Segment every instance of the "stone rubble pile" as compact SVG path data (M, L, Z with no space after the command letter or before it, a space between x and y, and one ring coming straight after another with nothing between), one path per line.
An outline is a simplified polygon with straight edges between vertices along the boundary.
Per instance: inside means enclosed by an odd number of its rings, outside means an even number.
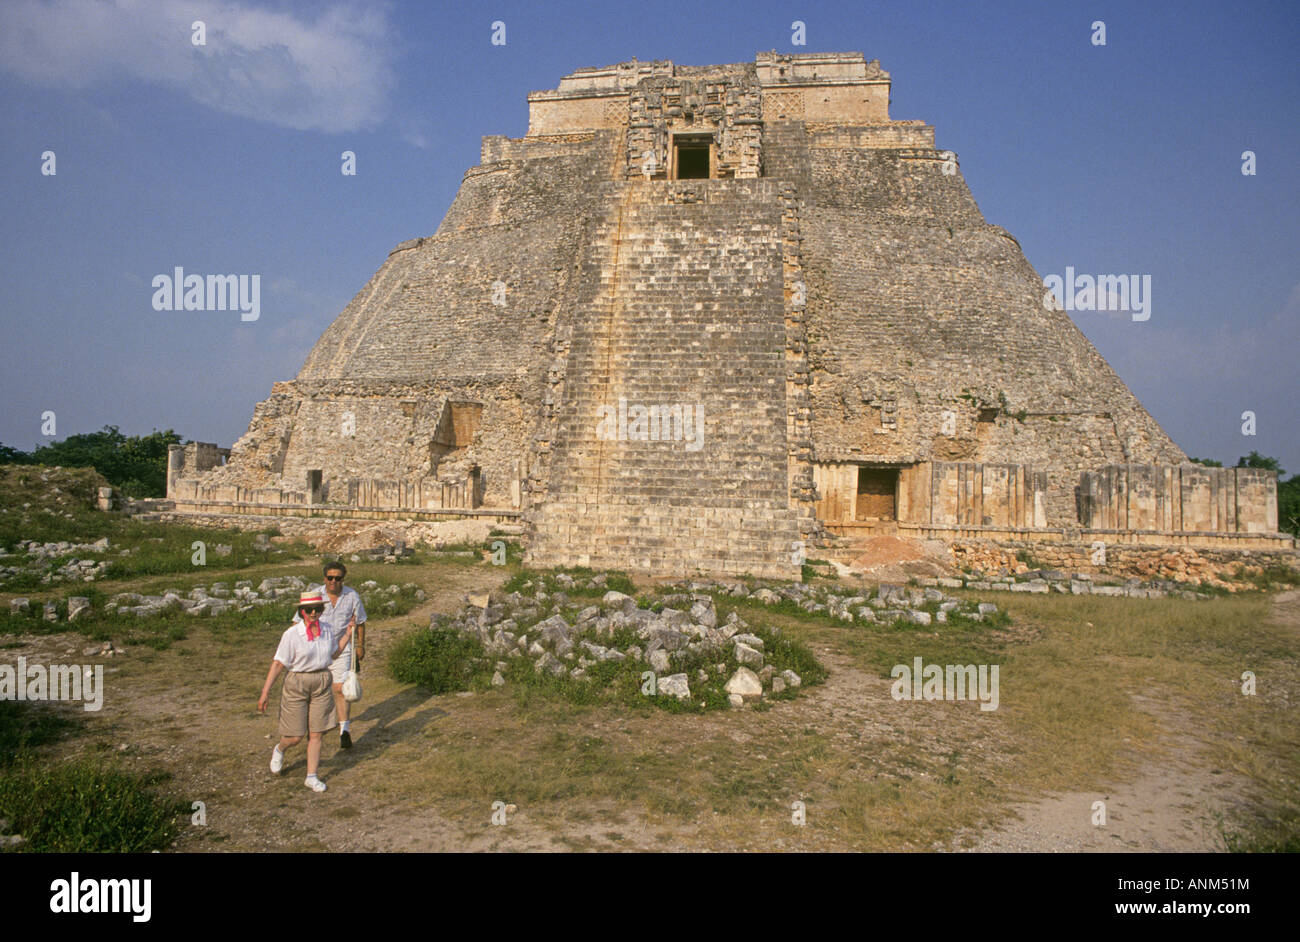
M350 562L359 562L366 560L377 562L392 563L405 558L413 557L414 549L401 539L397 539L368 549L356 551L350 555Z
M231 611L246 611L254 607L275 603L284 605L285 601L296 602L299 593L308 587L308 582L299 576L284 576L264 578L255 590L249 580L236 581L233 590L226 582L215 582L209 587L197 586L184 595L174 590L158 595L142 595L138 593L120 593L112 597L103 609L106 614L129 614L142 618L172 612L178 612L193 616L216 616ZM70 622L73 600L69 599Z
M105 537L92 543L51 542L27 541L19 541L15 546L15 552L25 553L39 560L55 558L73 553L83 552L90 553L103 553L108 551L110 547L110 540Z
M264 578L255 588L250 580L237 581L232 589L226 582L216 582L208 586L196 586L183 595L180 590L169 590L160 595L145 595L129 592L119 593L111 597L102 609L104 614L132 615L143 618L174 612L192 616L217 616L230 612L243 612L259 606L274 604L282 606L289 615L301 592L313 583L298 576ZM396 597L405 589L412 590L417 601L426 598L425 592L411 583L381 587L371 579L358 587L368 611L373 607L383 612L396 609ZM88 597L71 596L67 600L67 622L77 622L94 613ZM42 609L43 620L54 622L60 620L56 601L46 601ZM17 613L30 611L31 603L27 597L10 599L10 612Z
M1092 547L1084 544L1037 543L1017 549L980 541L953 543L950 548L957 566L964 571L978 574L968 577L977 581L1006 582L1017 576L1034 579L1036 572L1093 572L1095 582L1139 580L1159 588L1174 585L1173 591L1186 591L1188 586L1207 585L1234 591L1248 586L1250 576L1269 563L1271 554L1266 552L1254 557L1248 550L1242 555L1186 546L1158 547L1130 544L1114 544L1108 547L1104 572L1099 571L1092 557ZM1032 565L1017 556L1030 553Z
M105 560L72 558L52 572L45 572L48 564L52 561L76 553L106 553L110 547L110 541L105 537L92 543L19 541L12 552L0 552L0 558L23 555L30 558L21 566L0 566L0 582L24 572L44 572L42 580L45 584L64 581L77 581L92 582L103 574L110 564Z
M466 605L455 617L434 616L433 627L448 626L479 640L490 658L496 658L493 685L504 685L509 659L526 658L532 661L534 671L581 682L590 680L589 669L602 662L630 660L655 672L657 694L686 700L692 698L692 684L721 684L733 707L802 685L802 678L792 670L779 671L767 662L766 642L734 611L720 625L713 598L702 594L686 599L681 609L666 606L656 613L620 591L607 591L597 604L589 604L567 617L558 612L538 621L544 603L563 608L570 601L563 588L576 586L574 579L563 572L554 578L561 589L552 595L530 582L524 585L532 594L491 592L466 596ZM683 661L706 661L709 668L697 668L692 675L680 669ZM600 574L584 584L586 588L604 587L606 577ZM779 637L779 627L767 630L769 638ZM632 643L620 643L615 636L634 637Z
M741 582L704 580L677 584L692 592L724 593L735 598L748 598L771 606L789 599L806 612L824 614L843 622L876 623L891 623L900 619L915 625L946 624L953 616L979 622L998 611L996 604L951 598L932 586L920 588L883 583L874 591L864 588L791 583L753 588ZM677 597L669 595L664 597L665 603Z
M917 585L968 589L984 591L1005 591L1038 594L1050 593L1138 598L1153 598L1176 597L1186 599L1210 599L1212 595L1191 590L1175 582L1164 580L1143 581L1137 578L1118 580L1086 573L1068 573L1057 570L1029 570L1013 573L1004 568L991 576L978 572L967 578L916 579Z

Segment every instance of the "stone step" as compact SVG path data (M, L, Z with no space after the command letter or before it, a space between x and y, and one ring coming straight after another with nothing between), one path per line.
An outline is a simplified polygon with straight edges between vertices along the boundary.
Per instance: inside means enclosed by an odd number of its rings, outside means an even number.
M546 497L533 513L533 557L580 565L619 561L635 569L649 558L682 569L703 558L718 563L719 571L797 574L788 549L799 533L789 499L786 389L788 380L784 291L786 241L779 189L772 181L738 181L744 185L700 188L706 202L669 202L681 186L611 187L604 220L597 226L582 269L598 282L598 293L576 312L562 358L563 380L553 422ZM685 441L630 441L597 438L598 424L622 398L631 406L699 405L704 417L702 448L690 452Z

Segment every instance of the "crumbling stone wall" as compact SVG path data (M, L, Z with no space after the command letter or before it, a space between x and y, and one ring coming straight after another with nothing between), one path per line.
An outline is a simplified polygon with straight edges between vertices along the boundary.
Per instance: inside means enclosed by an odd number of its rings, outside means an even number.
M235 451L251 459L261 444L284 442L277 450L263 448L265 461L279 469L270 475L242 460L204 478L205 485L238 484L255 488L278 480L292 489L306 489L307 471L322 470L322 500L332 502L346 499L348 482L357 479L397 481L426 477L462 481L474 467L480 469L483 502L494 506L518 506L518 483L526 471L526 443L534 420L533 392L522 377L493 381L470 380L417 383L350 380L308 381L280 384L272 407L263 409ZM461 449L438 444L448 403L478 403L484 407L472 440Z
M1164 579L1187 583L1226 586L1246 579L1264 569L1279 566L1300 570L1300 557L1293 548L1215 549L1200 547L1135 545L1116 542L1105 544L1105 554L1100 553L1096 542L1081 542L982 541L955 541L949 545L956 566L990 574L1001 571L1024 572L1034 569L1046 569L1072 573L1102 574L1127 578Z
M166 487L169 494L183 476L195 476L220 466L231 454L231 450L221 448L214 443L190 442L184 445L169 445L168 452Z
M1278 530L1277 472L1250 468L1215 468L1196 465L1160 466L1126 464L1114 465L1082 473L1077 493L1079 522L1089 528L1175 531L1273 533Z

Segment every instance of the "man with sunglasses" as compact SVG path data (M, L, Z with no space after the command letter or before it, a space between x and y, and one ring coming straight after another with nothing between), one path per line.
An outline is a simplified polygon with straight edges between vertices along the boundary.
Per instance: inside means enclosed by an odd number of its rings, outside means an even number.
M341 636L355 617L355 630L348 644L330 666L333 679L333 693L337 714L340 721L340 748L351 749L350 722L350 704L343 696L342 685L347 673L351 668L352 643L356 644L357 668L359 672L364 654L364 629L367 616L359 594L354 589L343 586L346 568L342 562L335 559L324 566L324 583L318 589L325 601L325 609L320 618L321 624Z

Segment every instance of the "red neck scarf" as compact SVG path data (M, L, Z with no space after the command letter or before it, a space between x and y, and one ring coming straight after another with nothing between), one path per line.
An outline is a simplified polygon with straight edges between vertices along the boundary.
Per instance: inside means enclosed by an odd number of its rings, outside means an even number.
M304 612L303 620L306 630L307 637L309 641L314 641L321 633L319 616L310 616Z

